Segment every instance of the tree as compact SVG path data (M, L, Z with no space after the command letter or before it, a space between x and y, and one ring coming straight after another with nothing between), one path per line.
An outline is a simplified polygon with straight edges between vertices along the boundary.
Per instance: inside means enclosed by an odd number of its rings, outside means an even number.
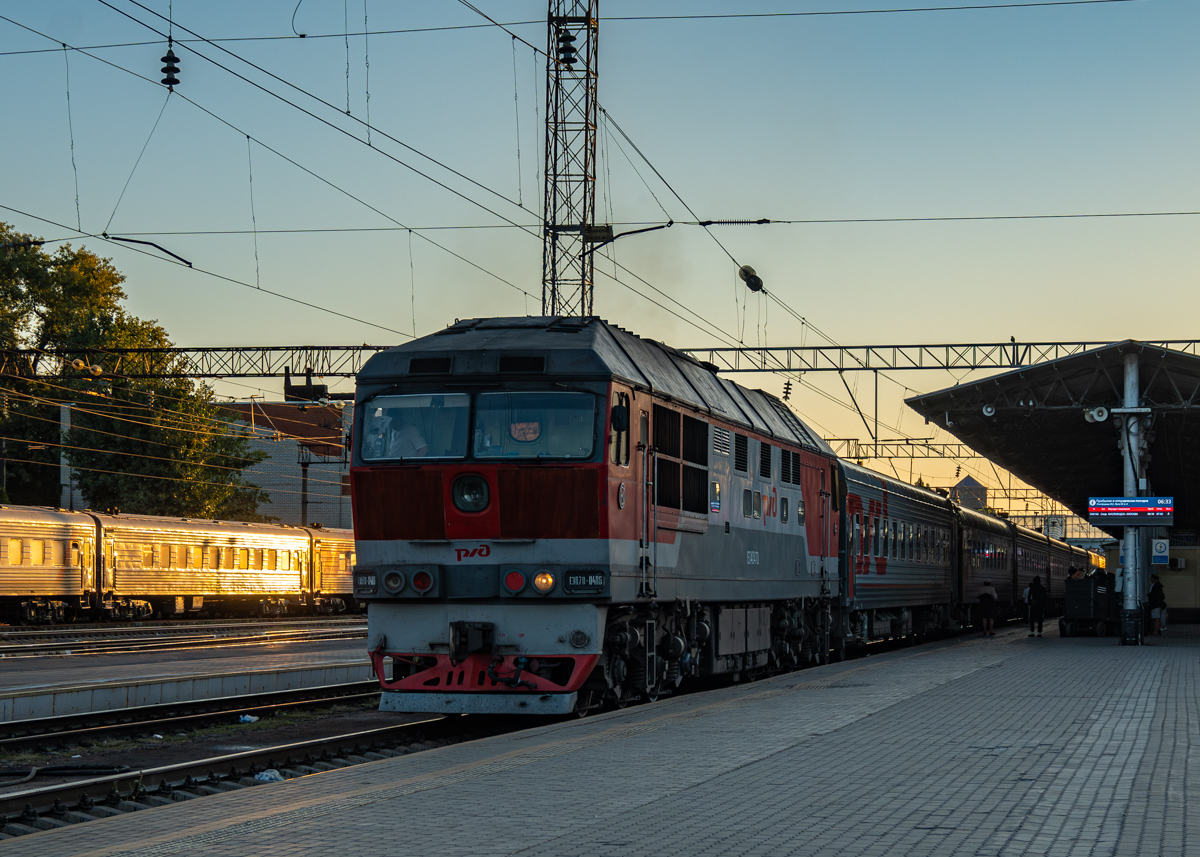
M52 255L0 223L0 365L0 435L8 439L8 493L14 503L57 506L60 494L58 460L63 446L79 487L94 508L118 508L127 512L208 518L259 519L255 509L269 496L243 476L242 470L266 457L264 453L251 451L244 428L225 419L213 402L211 389L185 377L168 377L184 367L168 364L159 378L135 379L121 373L137 374L110 349L170 347L166 331L155 322L139 319L122 308L124 277L109 262L85 249L62 245ZM59 402L71 402L71 430L64 435L59 432ZM47 365L62 365L58 377L43 377Z

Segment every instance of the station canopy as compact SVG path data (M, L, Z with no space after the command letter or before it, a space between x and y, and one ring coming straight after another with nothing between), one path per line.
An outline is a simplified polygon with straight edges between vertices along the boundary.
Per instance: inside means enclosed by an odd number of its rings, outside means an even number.
M1139 356L1139 407L1149 407L1147 483L1153 494L1175 497L1175 530L1200 531L1200 356L1132 340L1128 340L907 399L907 404L931 422L947 430L968 446L1086 519L1089 496L1119 496L1123 494L1123 455L1119 445L1118 415L1109 413L1104 420L1095 420L1096 408L1121 408L1124 403L1124 356L1132 352Z

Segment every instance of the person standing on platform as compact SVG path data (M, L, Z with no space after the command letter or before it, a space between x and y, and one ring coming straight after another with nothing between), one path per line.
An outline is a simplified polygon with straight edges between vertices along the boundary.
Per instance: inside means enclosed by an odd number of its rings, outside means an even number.
M1026 601L1028 609L1030 631L1028 637L1034 637L1036 624L1036 636L1041 638L1042 634L1048 593L1041 583L1040 576L1035 576L1026 590Z
M998 595L990 580L986 580L979 593L980 612L984 636L995 636L994 625L998 602Z
M1152 635L1161 635L1166 620L1166 606L1164 590L1158 575L1150 574L1151 585L1148 595L1148 602L1152 624Z

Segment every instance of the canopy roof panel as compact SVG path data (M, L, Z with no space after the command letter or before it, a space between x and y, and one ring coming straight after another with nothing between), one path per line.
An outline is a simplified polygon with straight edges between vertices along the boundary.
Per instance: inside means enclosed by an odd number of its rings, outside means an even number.
M1119 496L1123 494L1123 464L1117 415L1090 422L1084 413L1097 407L1120 408L1124 402L1124 357L1131 352L1139 355L1139 406L1153 409L1148 418L1149 460L1146 473L1152 493L1176 497L1175 529L1200 530L1200 457L1193 452L1200 448L1200 357L1128 339L1075 355L910 398L906 403L932 423L941 426L975 450L1085 518L1089 496Z

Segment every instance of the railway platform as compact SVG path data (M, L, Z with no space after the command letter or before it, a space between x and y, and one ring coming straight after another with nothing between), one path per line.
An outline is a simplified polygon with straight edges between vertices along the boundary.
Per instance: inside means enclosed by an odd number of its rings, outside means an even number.
M0 845L6 857L157 857L161 855L443 855L915 855L1184 855L1200 847L1200 701L1200 627L1175 626L1143 647L1118 647L1111 638L1029 638L1020 626L991 637L964 637L519 732L15 838Z
M276 647L233 647L221 650L169 651L127 655L48 656L0 659L0 722L4 722L149 705L216 698L369 680L373 675L361 638L315 644L289 644Z

